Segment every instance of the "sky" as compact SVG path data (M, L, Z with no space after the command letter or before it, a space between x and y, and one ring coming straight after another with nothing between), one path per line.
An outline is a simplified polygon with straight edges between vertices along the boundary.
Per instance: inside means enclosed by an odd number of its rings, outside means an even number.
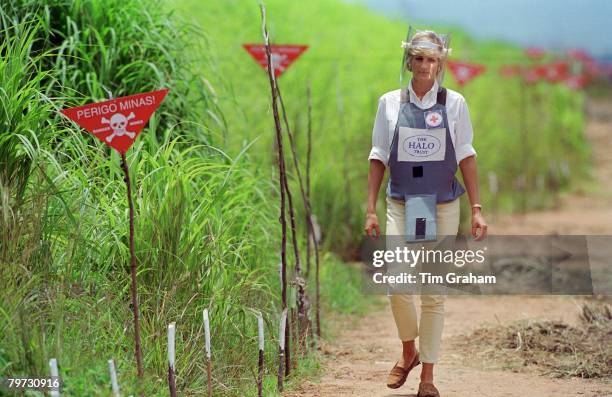
M458 26L478 39L501 39L523 47L536 46L552 50L563 50L569 48L583 48L601 60L612 61L612 0L422 0L351 0L352 3L362 3L373 10L382 14L414 21L439 23Z

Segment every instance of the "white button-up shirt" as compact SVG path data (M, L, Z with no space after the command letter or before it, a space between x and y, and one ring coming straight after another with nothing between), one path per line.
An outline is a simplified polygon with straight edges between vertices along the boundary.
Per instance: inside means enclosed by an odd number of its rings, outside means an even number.
M372 147L368 160L374 159L379 160L387 167L391 145L400 109L400 90L398 89L384 94L379 100L377 112L372 135ZM465 158L477 154L472 145L473 131L468 109L466 102L462 95L455 91L447 89L446 111L452 143L455 150L457 164ZM420 100L414 92L411 79L409 86L410 101L421 109L429 109L437 102L438 85L435 81L433 87Z

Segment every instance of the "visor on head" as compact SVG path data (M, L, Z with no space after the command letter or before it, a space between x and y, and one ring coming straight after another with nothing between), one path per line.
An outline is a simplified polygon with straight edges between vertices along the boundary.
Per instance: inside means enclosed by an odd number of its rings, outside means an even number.
M444 51L444 47L436 43L429 41L424 41L406 42L402 41L402 45L401 47L405 49L415 49L432 50L437 51L441 53Z
M410 25L405 42L403 40L401 46L404 50L400 76L400 87L403 88L404 81L408 81L406 74L410 71L409 58L416 54L438 57L440 64L436 79L439 86L441 86L444 78L445 64L447 58L451 51L450 46L450 34L439 34L432 31L422 30L416 30Z

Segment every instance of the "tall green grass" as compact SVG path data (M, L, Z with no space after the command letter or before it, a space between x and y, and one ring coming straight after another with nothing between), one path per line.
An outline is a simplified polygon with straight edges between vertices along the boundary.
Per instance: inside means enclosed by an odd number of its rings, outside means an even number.
M209 62L208 58L194 52L194 39L206 46L206 35L188 25L180 25L159 4L136 0L103 3L94 0L78 2L56 1L20 1L1 6L2 32L0 71L2 103L0 146L2 153L2 227L0 273L0 375L46 376L48 358L57 357L64 384L63 395L108 395L107 358L116 359L122 392L134 392L135 382L129 290L129 259L126 193L118 155L60 116L58 109L97 100L164 87L172 90L128 154L134 189L139 287L145 369L145 395L166 395L165 331L167 323L177 321L178 386L182 395L201 395L206 390L201 312L208 307L211 318L215 388L217 395L243 395L254 383L253 373L257 359L256 312L263 312L266 324L266 395L274 395L279 284L278 275L278 231L275 184L267 169L256 168L250 137L239 151L228 153L223 149L227 134L225 116L217 105L218 97L207 77L198 73L194 61ZM348 269L328 257L330 272L323 273L324 288L341 296L345 286L334 287L338 276L353 277ZM344 299L347 311L364 307L351 286L351 300Z
M8 37L0 43L0 97L2 105L0 112L0 124L4 132L0 137L0 203L2 211L0 213L0 225L3 231L1 238L3 242L0 257L7 258L16 252L12 243L12 236L20 234L19 209L24 203L24 196L31 172L37 161L36 152L40 141L47 139L45 131L39 134L38 128L49 114L51 107L49 101L39 90L39 86L46 73L37 69L36 60L30 59L30 49L35 29L28 29L23 32L24 36L21 40L14 36Z
M58 109L96 100L169 86L170 93L128 154L136 212L136 246L145 369L145 395L166 395L166 324L177 321L178 386L182 395L202 395L205 389L205 360L201 312L208 307L211 318L215 388L217 395L241 395L255 382L252 373L257 363L256 311L263 312L266 324L266 394L272 395L275 385L279 285L278 274L278 230L275 185L268 172L254 167L249 138L242 150L227 154L222 145L227 134L224 116L216 104L218 97L207 77L195 72L195 63L210 61L193 49L208 42L202 31L178 22L160 3L137 0L103 2L91 1L20 1L1 5L0 75L2 107L0 115L1 188L0 291L0 375L46 376L48 358L57 357L64 384L63 395L109 395L106 359L116 359L122 392L134 392L135 380L129 289L129 260L126 192L118 155L59 115ZM331 287L334 278L323 278ZM336 275L348 271L339 266Z
M64 1L16 0L2 5L0 19L5 35L22 35L22 22L36 22L40 25L35 32L35 40L32 44L34 52L53 50L41 60L41 69L54 70L43 81L45 93L64 106L75 106L113 96L117 97L166 87L172 90L172 98L157 114L159 126L151 136L159 143L163 142L163 133L174 133L176 137L188 125L191 139L203 144L218 144L222 141L225 129L223 116L217 107L215 91L205 77L192 71L208 61L203 50L194 57L194 51L207 43L208 39L203 31L185 23L175 24L162 1L112 0L102 2L95 0Z
M367 196L368 155L371 145L371 133L379 96L399 87L398 77L402 55L400 43L405 36L409 23L418 27L449 31L448 26L426 26L414 21L390 20L358 5L324 0L315 0L307 3L270 0L265 2L272 43L308 44L310 48L279 78L293 128L297 134L301 153L305 153L306 109L306 85L311 81L313 96L313 209L322 225L325 248L350 256L361 237ZM501 64L526 62L521 49L503 43L475 41L459 29L452 29L453 58L485 63L489 71L463 88L458 88L450 73L446 72L445 85L462 93L468 102L475 133L474 144L478 154L482 200L486 210L515 211L523 209L523 196L527 210L553 206L556 194L587 175L590 152L583 136L582 95L561 86L552 86L542 83L526 89L526 131L522 132L520 115L521 91L519 79L503 79L496 71ZM267 137L259 141L257 159L265 168L270 162L272 144L267 132L272 128L265 73L242 48L240 44L262 42L258 5L251 1L224 2L181 0L175 6L178 12L203 27L214 40L208 50L216 59L209 67L203 66L201 71L224 70L213 82L226 88L218 103L226 115L229 130L245 132L229 136L227 150L232 152L240 148L245 135ZM497 174L500 194L494 195L489 191L488 176L491 171ZM380 210L385 206L381 189ZM528 154L526 162L521 160L524 151Z

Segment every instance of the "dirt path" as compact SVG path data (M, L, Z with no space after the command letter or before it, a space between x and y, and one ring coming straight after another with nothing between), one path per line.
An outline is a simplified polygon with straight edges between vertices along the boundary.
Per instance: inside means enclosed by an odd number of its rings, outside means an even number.
M485 296L478 297L448 296L441 359L436 368L436 385L443 396L545 397L554 396L612 396L612 382L599 380L567 379L554 379L532 373L527 369L516 372L486 366L478 362L467 362L455 342L455 338L487 323L500 324L526 318L543 318L573 323L578 320L580 298L566 297ZM325 371L321 379L305 382L293 391L285 393L284 397L339 396L415 396L418 385L420 367L411 373L405 385L396 391L386 388L385 383L388 372L401 354L401 348L390 309L385 303L378 312L370 314L352 326L347 323L339 338L332 343L323 345ZM553 232L561 234L612 234L612 183L612 116L612 103L599 100L589 102L589 117L586 134L592 144L594 160L594 177L600 182L596 190L587 195L575 193L564 198L560 210L500 217L489 221L492 234L547 234Z
M599 381L572 379L553 379L525 372L517 373L494 368L487 368L477 362L465 362L462 353L454 345L453 337L466 333L483 324L512 321L517 319L543 317L573 322L577 319L578 308L577 302L570 298L541 298L516 296L506 297L466 297L450 296L447 301L441 360L436 367L436 384L442 395L455 397L474 396L514 397L522 396L539 397L566 396L612 396L612 385ZM385 304L384 310L364 318L355 326L342 332L342 336L331 345L324 346L326 374L319 380L304 383L299 389L285 394L286 397L351 396L376 397L407 396L414 397L418 387L420 366L410 374L406 384L396 391L385 387L386 376L401 352L391 312Z

